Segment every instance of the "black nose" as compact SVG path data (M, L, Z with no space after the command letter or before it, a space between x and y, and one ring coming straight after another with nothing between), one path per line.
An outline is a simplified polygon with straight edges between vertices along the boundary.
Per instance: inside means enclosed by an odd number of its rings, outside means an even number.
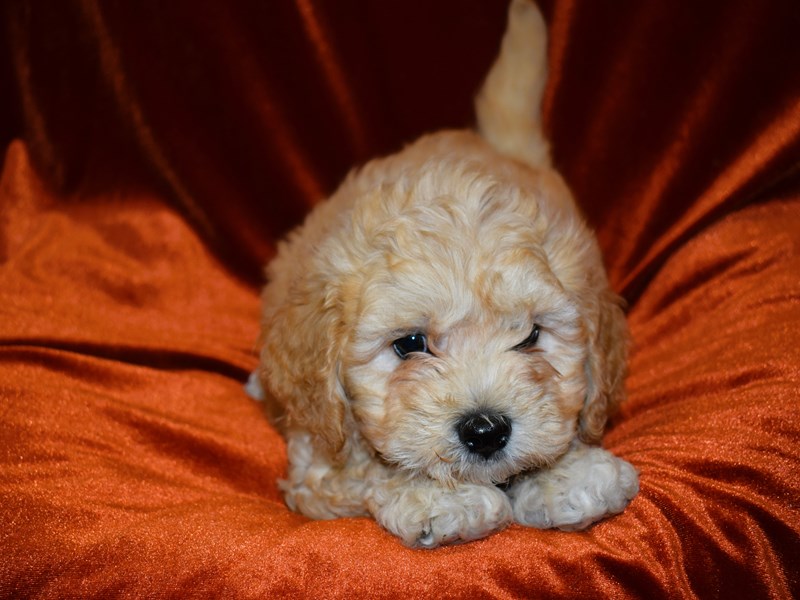
M475 413L464 416L456 425L459 439L470 452L478 454L488 459L497 451L505 447L508 442L511 431L511 420L503 415L489 412L485 413Z

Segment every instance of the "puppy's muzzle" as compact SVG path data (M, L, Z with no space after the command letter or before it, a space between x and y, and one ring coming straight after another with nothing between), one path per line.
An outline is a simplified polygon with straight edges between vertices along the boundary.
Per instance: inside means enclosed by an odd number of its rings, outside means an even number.
M456 423L456 428L460 442L472 453L479 455L486 459L490 458L498 451L507 445L511 432L511 421L508 417L492 412L467 414Z

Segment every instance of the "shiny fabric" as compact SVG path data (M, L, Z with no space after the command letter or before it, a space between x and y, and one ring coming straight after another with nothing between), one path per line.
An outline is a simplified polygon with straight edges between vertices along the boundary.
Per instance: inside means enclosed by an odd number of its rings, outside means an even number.
M0 135L5 154L0 182L0 597L505 597L800 598L800 180L800 9L794 0L549 2L542 5L551 27L551 77L544 108L556 158L599 236L614 284L628 299L633 342L628 401L612 423L604 444L641 470L642 491L625 513L578 534L513 527L486 540L433 551L408 550L366 518L314 523L285 509L275 483L287 466L283 442L241 388L255 363L261 268L279 238L332 189L352 165L396 148L425 130L470 124L472 94L493 57L504 25L505 1L453 0L388 3L359 0L109 2L74 0L52 3L7 0L1 8Z

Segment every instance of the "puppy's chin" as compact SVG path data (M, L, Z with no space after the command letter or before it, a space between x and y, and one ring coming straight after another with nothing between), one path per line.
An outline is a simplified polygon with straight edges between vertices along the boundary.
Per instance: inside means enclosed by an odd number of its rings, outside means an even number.
M535 465L518 464L501 456L493 457L489 459L468 456L454 464L447 464L441 461L437 464L432 465L426 470L426 474L432 478L444 484L450 484L458 482L463 482L487 485L503 484L516 475L535 468Z

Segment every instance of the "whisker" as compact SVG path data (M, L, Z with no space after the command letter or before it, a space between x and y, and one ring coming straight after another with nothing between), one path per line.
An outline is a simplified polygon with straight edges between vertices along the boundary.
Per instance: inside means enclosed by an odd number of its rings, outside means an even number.
M444 462L448 464L451 464L455 461L452 459L448 459L439 454L439 452L435 449L433 449L434 454L443 462Z
M559 377L563 376L561 372L553 366L550 362L545 359L544 361L547 366Z

